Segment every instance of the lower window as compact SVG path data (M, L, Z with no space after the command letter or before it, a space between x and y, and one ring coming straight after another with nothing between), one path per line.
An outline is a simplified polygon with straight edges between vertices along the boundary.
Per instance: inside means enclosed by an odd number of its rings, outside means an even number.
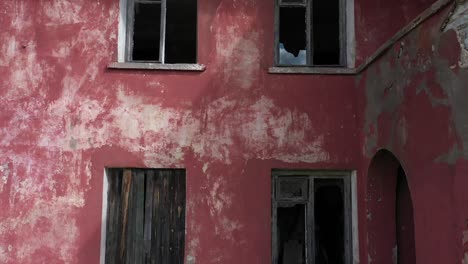
M122 169L107 169L108 192L107 201L106 237L105 248L105 263L111 264L122 263L132 264L141 263L182 264L184 257L185 235L185 205L186 201L185 190L185 170L181 169Z
M350 174L345 172L324 171L273 170L272 175L272 259L274 264L350 264L352 259L351 218L351 205Z

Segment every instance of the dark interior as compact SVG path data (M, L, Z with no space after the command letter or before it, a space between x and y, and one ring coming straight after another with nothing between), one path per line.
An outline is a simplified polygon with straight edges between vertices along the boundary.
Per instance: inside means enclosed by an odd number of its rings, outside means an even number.
M344 264L344 208L343 185L343 180L337 179L315 179L315 238L316 244L315 263L326 264Z
M165 45L166 52L165 63L197 63L197 0L167 0L166 29L166 47Z
M279 42L283 45L285 50L290 53L296 58L301 50L306 50L306 9L305 7L280 7L280 23Z
M313 59L313 65L340 65L340 0L313 0L312 3L312 9L313 12L312 19Z
M278 264L305 264L305 204L297 204L291 207L279 207L277 212L278 238Z
M410 191L405 173L402 167L399 165L397 178L396 201L396 227L397 249L397 263L402 264L409 264L416 263L415 247L414 230L413 207Z
M135 3L135 8L134 27L133 38L132 61L159 61L160 37L161 9L161 3L153 3L149 4L145 3Z

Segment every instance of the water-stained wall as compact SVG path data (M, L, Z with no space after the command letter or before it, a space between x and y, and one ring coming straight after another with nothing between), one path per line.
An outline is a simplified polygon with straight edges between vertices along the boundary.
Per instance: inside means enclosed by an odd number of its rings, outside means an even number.
M468 213L466 189L468 185L468 143L468 70L466 66L466 28L468 23L467 14L468 5L460 3L456 5L451 4L411 32L397 43L375 63L357 78L357 85L362 93L361 102L364 140L363 149L365 156L364 167L368 166L373 155L380 149L390 150L398 159L406 173L414 209L415 242L417 263L460 263L464 259L466 264L466 223L468 223ZM382 193L377 184L368 184L366 203L366 220L361 222L367 231L367 259L370 264L379 259L375 243L371 245L379 231L372 226L379 226L372 214L387 206L378 202L383 198L371 194ZM389 245L386 252L397 251L396 245ZM364 176L363 180L373 180ZM395 208L387 208L393 213Z

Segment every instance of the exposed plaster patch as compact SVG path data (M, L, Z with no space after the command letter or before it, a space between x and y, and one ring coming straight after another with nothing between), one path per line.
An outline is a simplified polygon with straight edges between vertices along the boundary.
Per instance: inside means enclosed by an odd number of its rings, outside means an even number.
M4 165L0 165L0 193L2 193L4 189L4 187L8 182L8 181L10 174L9 165L7 164L2 164Z
M213 24L217 26L213 31L216 42L216 53L217 59L221 64L217 68L222 70L223 82L244 89L250 88L259 75L260 68L260 51L262 46L259 42L259 33L251 30L253 29L257 19L255 11L255 6L252 2L246 1L221 1L217 9ZM240 20L238 16L243 17Z
M461 47L461 51L459 65L462 69L468 67L468 1L457 1L457 5L452 15L449 19L445 27L444 31L453 30L457 33L457 37Z
M457 144L455 144L449 151L448 153L445 153L441 155L435 159L435 162L441 163L445 163L449 164L454 165L459 158L463 157L463 152Z
M9 100L23 98L30 96L37 91L41 83L46 72L50 70L48 66L38 59L36 51L36 43L32 41L27 43L27 55L15 56L15 59L9 62L9 66L11 70L9 78L10 85L13 85L13 89L8 89L6 96Z
M404 100L404 88L406 85L404 76L406 75L403 67L391 66L388 61L384 60L376 67L369 67L366 82L367 104L366 108L365 123L366 143L364 147L365 153L370 156L372 156L378 141L378 117L383 113L394 113ZM394 114L392 118L398 118Z
M49 200L35 199L34 204L29 210L16 217L12 217L0 222L0 236L6 235L12 232L23 239L16 244L15 250L11 250L6 254L11 257L13 253L17 259L22 263L35 263L31 257L36 251L42 248L47 248L57 253L61 260L67 263L71 263L76 253L76 243L78 236L78 230L76 226L76 222L72 215L77 206L76 198L72 197L61 197ZM82 201L78 205L82 206Z
M29 11L29 7L27 2L21 1L15 1L14 8L14 13L13 18L11 24L11 26L19 32L23 31L32 26L33 22L32 17L28 11Z
M442 59L436 59L434 63L436 64L436 78L438 83L443 89L447 95L452 109L453 120L459 137L461 141L462 152L465 159L468 159L468 89L466 89L468 82L468 72L464 69L460 69L458 73L449 68L448 62Z
M221 190L220 189L223 182L225 184L223 179L225 178L220 175L219 175L217 179L213 182L211 184L210 197L207 201L208 205L210 208L210 212L211 216L215 216L219 215L222 211L224 209L226 209L230 207L232 203L232 201L231 197Z
M215 234L226 240L234 241L233 233L242 229L243 225L238 221L233 220L226 217L221 217L220 221L220 225L215 225Z
M5 256L25 264L34 263L33 255L44 250L51 252L59 259L65 263L72 263L76 257L77 251L76 244L79 234L75 219L78 211L84 206L84 192L89 189L88 170L80 168L82 164L90 164L81 158L80 153L70 154L61 153L57 154L50 153L46 155L45 160L32 158L35 153L11 154L7 152L2 154L7 154L12 160L7 168L10 172L11 187L9 197L9 205L2 208L7 211L8 218L0 218L0 237L16 236L22 239L11 241ZM58 176L63 180L57 181ZM2 169L5 173L5 164ZM68 164L64 168L63 164Z
M217 50L222 51L225 66L223 69L224 82L229 83L244 89L250 88L258 76L260 68L260 52L258 48L258 33L248 33L247 36L240 36L238 41L233 41L233 36L236 36L234 28L228 28L227 31L231 33L220 32L218 36L223 39L217 41ZM243 76L240 79L239 76Z
M463 257L462 264L468 264L468 229L464 231L462 236L463 253Z
M79 15L84 3L81 1L71 1L54 0L44 2L39 5L43 8L43 12L48 18L47 24L52 25L71 24L75 24L83 21L83 17Z
M9 258L6 251L5 252L4 246L3 248L0 244L0 262L3 263L8 263L9 259Z
M427 95L429 100L430 100L431 104L433 107L438 106L449 106L449 101L447 98L447 97L440 98L435 96L429 88L426 80L423 80L421 84L419 86L417 90L416 94L423 92Z

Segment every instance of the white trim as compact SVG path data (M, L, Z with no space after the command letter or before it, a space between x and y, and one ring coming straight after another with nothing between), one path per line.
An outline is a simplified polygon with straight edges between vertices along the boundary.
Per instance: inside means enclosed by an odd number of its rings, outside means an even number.
M105 168L104 171L103 185L102 200L102 210L101 229L101 233L100 254L100 264L105 264L106 241L106 233L107 225L106 227L107 219L107 211L108 203L107 205L108 195L108 184L107 171Z
M358 264L360 263L359 254L359 240L358 217L358 201L357 178L357 172L352 170L351 175L351 219L352 223L351 225L352 231L351 229L352 235L352 259L353 257L352 263L354 264Z
M347 55L346 62L346 67L349 68L355 68L356 47L355 34L355 13L354 0L347 0L346 3L346 57Z
M126 35L127 13L127 0L120 0L119 7L119 14L118 35L118 54L117 61L120 62L125 62L125 53Z

